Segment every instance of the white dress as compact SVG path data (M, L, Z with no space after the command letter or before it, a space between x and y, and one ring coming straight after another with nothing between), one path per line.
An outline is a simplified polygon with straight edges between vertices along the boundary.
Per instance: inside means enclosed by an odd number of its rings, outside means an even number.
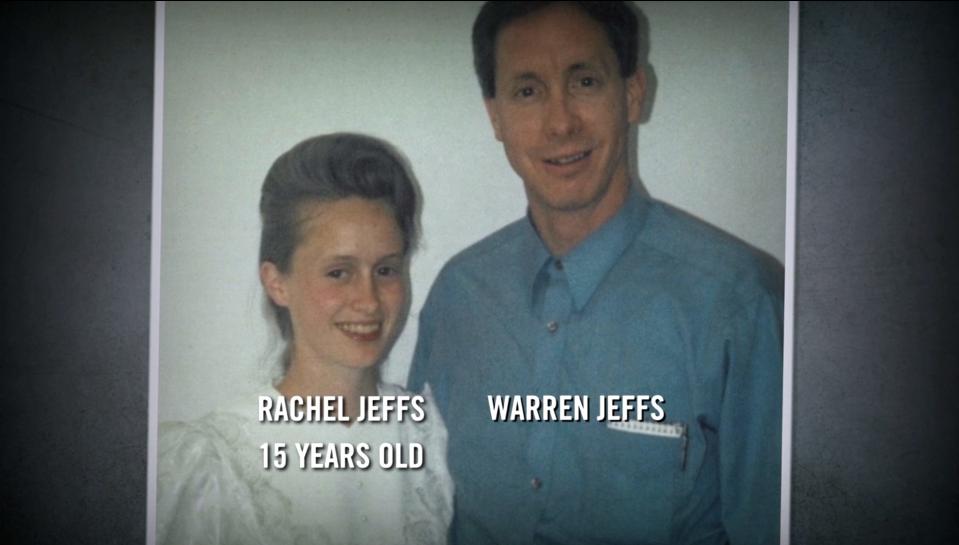
M453 486L446 464L446 429L429 393L425 391L427 419L417 423L406 417L403 422L355 423L348 427L340 423L260 423L257 418L258 395L280 395L270 387L195 421L161 423L159 433L158 466L157 543L176 545L205 544L299 544L445 544L452 515ZM368 469L301 469L295 443L368 443L370 463ZM421 443L425 460L421 469L384 469L379 466L379 444L399 443L405 453L409 443ZM284 470L264 469L263 443L287 443L288 468ZM409 395L405 390L395 385L379 384L379 395Z

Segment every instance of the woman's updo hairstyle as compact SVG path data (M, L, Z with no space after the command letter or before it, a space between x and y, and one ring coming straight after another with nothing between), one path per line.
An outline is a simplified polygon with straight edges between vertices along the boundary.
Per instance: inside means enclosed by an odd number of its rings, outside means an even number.
M267 174L262 187L260 206L262 225L259 262L272 262L281 273L288 273L293 254L302 237L301 225L307 218L303 216L308 205L355 197L382 201L392 210L403 237L405 254L409 255L417 243L416 215L418 202L412 176L398 152L385 142L368 136L348 133L334 133L304 140L276 159ZM270 301L282 337L289 341L292 331L290 316L287 309Z

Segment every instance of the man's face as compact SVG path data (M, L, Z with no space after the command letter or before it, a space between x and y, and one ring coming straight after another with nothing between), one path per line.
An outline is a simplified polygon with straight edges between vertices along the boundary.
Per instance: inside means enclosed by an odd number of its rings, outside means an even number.
M639 121L644 82L640 73L624 80L620 75L618 62L601 25L573 6L557 4L514 21L503 28L497 37L495 64L495 97L485 102L497 139L502 142L511 165L523 180L533 216L593 209L617 208L628 186L626 143L629 123Z

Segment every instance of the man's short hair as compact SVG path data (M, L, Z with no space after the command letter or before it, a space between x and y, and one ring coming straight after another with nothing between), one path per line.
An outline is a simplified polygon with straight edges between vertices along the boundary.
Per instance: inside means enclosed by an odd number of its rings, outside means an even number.
M543 1L506 2L488 1L482 7L473 25L472 36L474 65L484 98L493 98L495 94L495 70L496 40L500 31L510 22L560 2ZM624 79L636 73L639 43L639 27L636 14L625 2L565 2L575 6L602 26L619 62L620 74Z

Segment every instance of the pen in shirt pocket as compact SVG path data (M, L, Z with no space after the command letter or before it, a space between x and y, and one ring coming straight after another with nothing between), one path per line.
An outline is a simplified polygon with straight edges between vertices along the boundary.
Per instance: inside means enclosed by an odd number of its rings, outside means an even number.
M688 445L688 436L686 423L680 422L645 422L634 420L632 421L611 421L606 424L609 429L630 433L676 439L680 439L680 470L684 471L686 466Z

